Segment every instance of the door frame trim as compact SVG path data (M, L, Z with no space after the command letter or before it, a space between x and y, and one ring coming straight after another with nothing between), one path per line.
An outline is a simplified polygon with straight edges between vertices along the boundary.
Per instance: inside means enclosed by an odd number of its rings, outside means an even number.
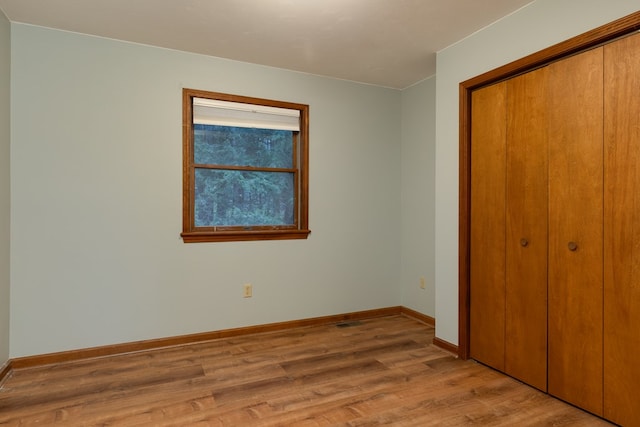
M470 322L470 228L471 126L471 94L474 90L532 70L577 53L606 43L618 38L640 30L640 11L639 11L562 42L460 83L459 88L459 235L458 272L459 298L458 356L465 360L469 358Z

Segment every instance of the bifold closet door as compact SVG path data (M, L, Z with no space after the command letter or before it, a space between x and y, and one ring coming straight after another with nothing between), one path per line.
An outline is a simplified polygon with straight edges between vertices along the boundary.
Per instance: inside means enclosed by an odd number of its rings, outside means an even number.
M548 389L549 393L598 415L602 414L603 398L603 48L597 48L548 65L549 195L549 244Z
M640 352L640 95L640 35L636 34L604 46L605 70L605 239L604 254L605 258L604 321L604 417L625 426L640 426L640 364L637 357Z
M472 358L504 372L505 312L505 262L506 158L506 86L504 82L477 90L472 95L471 188L470 255L470 354Z
M471 238L470 351L471 357L517 378L542 390L546 390L547 293L547 153L544 92L546 71L542 69L475 91L472 96L471 187Z
M548 201L548 158L546 104L545 94L547 69L543 68L511 79L507 81L507 142L506 173L506 256L505 333L505 372L543 391L547 391L547 301Z

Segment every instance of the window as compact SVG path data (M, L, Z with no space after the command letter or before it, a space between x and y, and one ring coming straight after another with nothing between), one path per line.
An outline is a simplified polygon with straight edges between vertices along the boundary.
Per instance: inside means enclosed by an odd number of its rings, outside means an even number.
M308 105L253 98L183 88L183 230L182 235L184 242L201 242L284 239L305 239L310 232L308 228Z

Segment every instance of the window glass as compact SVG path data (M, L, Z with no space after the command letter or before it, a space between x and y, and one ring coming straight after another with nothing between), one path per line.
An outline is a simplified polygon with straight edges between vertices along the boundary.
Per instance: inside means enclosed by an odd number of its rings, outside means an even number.
M234 127L194 124L194 164L211 164L276 168L293 168L293 131Z
M294 225L294 174L286 172L263 172L203 169L196 168L195 181L195 227L230 226L241 226L246 227L266 225Z

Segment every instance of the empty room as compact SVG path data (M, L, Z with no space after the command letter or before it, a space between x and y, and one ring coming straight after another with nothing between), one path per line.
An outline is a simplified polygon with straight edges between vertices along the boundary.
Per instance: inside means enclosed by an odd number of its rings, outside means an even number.
M640 144L640 4L635 0L83 0L0 0L0 426L56 425L347 426L456 426L461 425L640 426L640 366L634 359L640 348L640 250Z

